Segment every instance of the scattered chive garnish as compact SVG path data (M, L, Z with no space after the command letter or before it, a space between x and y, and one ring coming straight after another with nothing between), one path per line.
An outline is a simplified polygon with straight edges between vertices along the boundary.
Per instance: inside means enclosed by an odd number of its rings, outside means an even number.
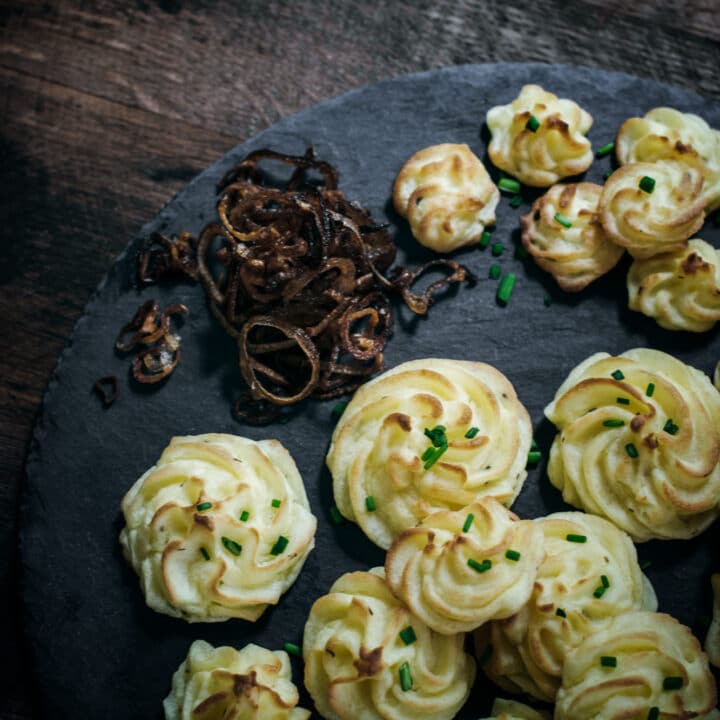
M400 684L403 691L407 691L411 690L413 686L413 682L408 662L405 662L400 666L399 673Z
M566 534L566 540L570 542L583 543L587 542L587 536L578 534Z
M240 555L242 551L242 546L236 542L222 535L221 539L223 546L232 554L236 556Z
M284 536L279 536L277 540L273 546L271 550L271 554L275 556L279 555L285 551L289 542L288 538Z
M640 564L640 568L641 570L645 570L652 566L652 561L648 560L641 562Z
M399 636L405 645L410 645L416 641L416 635L412 626L408 626L399 632Z
M543 298L543 300L545 307L549 307L552 303L552 298L550 294L546 293Z
M670 676L663 679L663 690L674 690L681 689L684 683L682 677L678 676Z
M444 445L444 446L434 449L432 456L427 459L424 463L423 468L426 470L430 469L448 449L448 445Z
M532 132L536 132L539 128L540 124L539 120L535 116L531 114L526 123L525 127Z
M613 170L611 169L607 171L606 172L604 175L604 179L606 180L613 174Z
M630 400L628 398L624 398L618 397L616 400L618 404L628 405L630 404Z
M602 667L609 667L613 668L617 667L617 658L613 656L601 656L600 663Z
M562 618L566 618L566 612L561 608L557 608L556 611L556 616L558 616Z
M646 392L647 397L652 397L655 389L655 384L651 382L647 385Z
M619 419L610 419L603 422L603 426L608 427L619 427L624 426L625 422L623 420Z
M204 502L197 505L196 504L196 509L201 512L209 509L213 507L211 502Z
M498 185L499 189L507 191L511 193L516 194L520 192L521 187L520 183L516 180L511 178L504 177L499 180Z
M614 142L611 142L599 148L596 152L596 157L602 157L609 154L613 151L615 146Z
M487 230L482 233L479 243L480 249L486 249L490 243L491 237L490 233Z
M720 211L717 212L716 211L712 217L713 223L716 227L720 227Z
M473 426L465 433L464 437L468 439L472 439L477 436L479 432L479 428L474 426Z
M605 593L607 588L601 585L602 586L599 586L594 590L593 595L595 598L600 599Z
M481 655L479 655L477 660L479 665L482 666L486 664L489 661L493 654L493 648L492 644L488 644L484 650Z
M442 425L438 425L433 428L425 428L424 431L425 436L431 440L433 446L437 448L447 444L446 427Z
M535 439L533 438L531 442L531 450L538 450L539 448L537 443Z
M647 720L658 720L659 718L660 712L659 707L655 706L654 706L650 708L650 709L647 716Z
M633 443L628 443L625 447L625 449L628 455L632 458L637 458L638 456L638 452L636 448Z
M210 561L210 556L208 552L205 547L200 547L199 549L200 553L206 561Z
M530 465L535 465L541 461L542 457L542 453L537 450L532 450L528 453L527 464Z
M672 419L668 419L663 429L667 433L673 435L677 434L679 430L679 426L673 423Z
M622 371L618 369L611 373L611 376L615 379L619 381L625 379L625 377Z
M495 242L492 247L491 252L494 257L498 257L499 256L503 253L504 249L504 245L500 242Z
M611 585L610 584L609 580L606 575L602 575L601 578L601 583L603 587L607 588Z
M376 509L376 504L375 500L373 496L367 496L365 500L365 502L366 508L368 512L374 512Z
M239 518L242 522L246 522L249 518L249 512L245 510L244 510L239 517Z
M517 245L515 251L515 258L518 259L523 260L530 256L526 248L522 245Z
M468 566L475 570L475 571L479 573L483 573L489 570L492 566L492 562L488 559L483 560L481 563L471 557L467 562Z
M435 452L435 448L433 446L429 446L421 456L421 460L424 462L428 460L433 456Z
M650 195L653 191L656 183L655 179L649 176L643 176L639 183L639 188Z
M344 519L337 507L333 505L330 509L330 513L332 522L337 525L342 524Z
M294 655L300 657L302 654L299 646L293 643L285 642L283 646L284 650L290 655Z
M501 273L501 269L498 264L494 264L489 267L488 275L489 279L496 280L500 277Z
M505 556L508 559L512 561L518 561L521 557L521 553L517 551L510 549L506 551Z
M561 225L566 228L572 228L572 222L570 221L561 214L557 212L554 216L554 220Z
M281 504L281 500L276 498L272 500L271 504L273 508L279 508Z
M341 417L348 405L348 401L341 401L335 405L332 411L332 415L336 418Z
M516 276L510 273L504 276L501 281L497 293L497 300L503 304L507 304L513 291L516 280Z
M522 197L518 194L514 196L510 200L509 204L512 208L516 208L519 207L522 202Z
M463 532L467 532L470 528L471 527L474 520L474 515L471 513L469 513L466 518L463 527Z

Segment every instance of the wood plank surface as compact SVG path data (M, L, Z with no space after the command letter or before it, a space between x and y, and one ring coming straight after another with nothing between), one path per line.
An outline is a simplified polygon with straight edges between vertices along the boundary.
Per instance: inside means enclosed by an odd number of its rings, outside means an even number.
M616 0L455 1L433 0L358 3L353 1L232 0L0 0L0 362L0 588L0 634L5 640L5 657L18 658L0 676L0 718L22 720L32 717L32 689L41 679L32 678L22 653L17 563L17 502L32 425L54 365L90 295L112 261L138 231L188 180L227 150L280 118L324 99L383 78L452 64L506 61L580 64L622 71L675 84L719 100L720 31L717 0L620 2Z

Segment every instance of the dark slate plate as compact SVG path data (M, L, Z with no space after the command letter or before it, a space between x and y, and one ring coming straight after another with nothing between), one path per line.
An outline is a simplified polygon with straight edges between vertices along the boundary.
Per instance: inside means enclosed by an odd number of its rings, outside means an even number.
M81 319L51 381L28 462L22 517L25 619L41 700L55 718L157 719L173 673L195 638L239 646L252 641L274 649L299 640L310 606L342 572L381 565L384 555L351 524L338 527L330 522L331 482L323 463L333 425L332 402L307 402L289 422L262 429L236 423L229 412L239 379L234 345L220 332L207 310L201 288L188 284L137 291L131 287L135 242L110 270ZM312 507L319 520L316 547L294 587L258 623L187 624L146 609L136 576L122 560L117 538L121 526L120 499L138 476L154 463L172 435L228 431L254 438L277 437L290 449L305 479ZM392 181L404 161L419 148L442 142L466 143L486 161L485 112L494 105L511 101L524 83L533 82L580 103L596 118L589 135L596 148L611 140L622 120L663 104L703 115L710 124L720 128L720 106L679 89L625 75L578 67L504 64L455 67L386 81L336 98L284 120L231 152L193 181L141 231L141 238L156 230L173 233L186 229L196 233L214 214L214 184L245 152L265 146L299 155L308 144L339 169L344 192L390 222L400 248L399 262L415 264L428 258L393 211L390 200ZM664 350L709 373L720 358L718 331L697 336L660 330L653 321L625 309L624 265L574 298L559 292L550 277L512 254L518 243L518 217L534 196L528 194L521 210L513 210L503 196L494 237L508 248L499 261L504 271L516 272L519 280L508 308L495 304L496 281L486 280L491 254L475 249L457 254L481 279L476 287L448 295L423 319L398 309L395 334L386 351L386 367L424 356L477 359L495 365L510 378L531 415L541 448L548 451L554 432L541 412L571 368L596 350L617 353L642 345ZM115 335L145 298L184 302L192 312L183 329L183 361L165 386L143 391L129 384L128 361L113 354ZM693 541L652 543L639 547L640 558L654 561L648 573L658 591L661 609L673 614L703 638L710 609L710 578L718 539L716 528ZM531 471L514 510L523 517L536 517L565 507L541 467ZM121 380L121 398L105 411L90 390L98 376L115 373ZM476 718L488 709L495 692L481 685L459 717ZM606 158L595 161L586 178L600 183L611 162ZM720 229L708 225L700 235L718 246ZM293 658L294 678L301 685L302 663ZM554 298L549 308L542 301L548 291Z

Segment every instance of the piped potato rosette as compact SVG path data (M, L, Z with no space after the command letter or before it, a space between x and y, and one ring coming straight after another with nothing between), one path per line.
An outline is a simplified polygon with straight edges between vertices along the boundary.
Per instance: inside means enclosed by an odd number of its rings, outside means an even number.
M632 610L657 609L657 600L651 585L640 570L635 548L629 536L604 519L579 512L560 512L534 521L542 532L545 557L538 570L530 600L518 613L508 619L490 622L476 631L475 640L480 664L491 679L508 692L525 693L540 700L552 702L558 690L567 654L593 632L599 631L615 617Z
M583 173L592 164L593 156L590 141L585 137L593 122L592 116L570 99L561 99L537 85L531 84L523 86L518 97L507 105L494 107L488 111L486 121L492 136L487 152L495 166L515 177L524 184L536 187L549 187L563 178Z
M599 220L597 211L602 187L593 183L584 182L569 184L556 184L534 202L529 213L520 217L521 235L523 245L542 269L552 274L560 287L565 291L577 292L583 289L591 282L612 269L623 255L623 249L609 240Z
M495 210L500 198L499 191L492 181L484 165L468 146L463 144L440 144L418 151L403 165L394 183L393 199L396 212L409 221L413 236L423 245L437 252L446 253L461 247L478 242L486 226L495 224Z
M458 510L484 496L492 496L509 506L518 494L527 474L525 468L532 437L530 418L507 378L494 368L484 363L441 359L420 359L401 364L361 387L344 411L335 429L326 462L332 475L335 501L342 515L358 524L373 542L387 549L403 530L412 527L436 510Z
M405 530L393 544L387 554L385 565L386 577L391 590L422 620L435 631L445 634L470 631L490 620L508 617L518 611L529 599L537 569L544 555L541 529L531 520L520 520L494 498L484 498L459 511L440 511L432 514L416 527Z
M692 332L704 332L710 330L720 319L720 253L708 243L698 238L690 240L686 248L642 260L636 259L629 270L627 281L629 308L655 319L660 326L670 330L684 330Z
M628 351L615 358L601 352L591 356L575 368L557 391L555 398L544 412L559 431L551 449L547 475L569 504L609 519L639 542L651 539L685 539L698 535L717 518L720 492L720 397L705 374L660 351L641 348Z
M662 253L682 249L688 241L703 225L707 203L703 190L704 180L702 172L695 167L671 160L663 160L655 163L635 163L623 166L614 172L605 183L599 202L599 212L602 225L609 238L618 245L625 248L636 258L645 258Z
M629 718L659 718L671 720L718 717L715 708L717 700L716 685L705 654L691 631L669 615L652 612L630 612L617 617L607 626L593 634L568 655L564 667L561 687L558 693L554 720L625 720Z
M708 198L708 213L720 206L720 131L711 128L704 119L694 114L681 112L668 106L651 109L643 118L636 117L626 120L619 129L615 143L616 156L621 165L639 162L653 162L670 159L696 167L701 170L705 179L703 194Z
M227 646L215 648L207 642L198 639L191 646L187 656L173 676L171 692L163 703L165 720L213 720L234 718L239 720L307 720L311 715L310 711L297 707L299 700L298 690L292 681L289 658L284 651L274 652L251 643L240 650Z
M439 635L428 628L393 595L384 579L382 567L369 571L343 574L332 586L329 593L314 603L304 630L303 655L305 663L305 684L321 716L329 720L449 720L459 711L468 696L475 677L475 662L465 651L463 634Z
M120 535L123 552L139 576L147 604L156 611L193 622L219 621L234 617L254 621L294 583L314 542L316 520L311 512L300 473L287 450L276 440L255 441L225 433L173 438L156 464L140 477L121 501L126 524Z

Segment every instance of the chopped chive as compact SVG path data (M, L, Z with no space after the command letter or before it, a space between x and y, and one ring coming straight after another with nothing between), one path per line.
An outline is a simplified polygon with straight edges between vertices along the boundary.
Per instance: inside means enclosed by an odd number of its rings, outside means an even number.
M480 248L483 249L487 248L491 239L491 235L486 229L482 234L479 243Z
M644 571L652 566L652 561L648 560L641 562L640 565L640 569Z
M435 448L432 456L427 459L424 463L423 468L426 470L430 469L448 449L447 445L437 448Z
M293 643L285 642L283 646L284 650L290 655L294 655L299 657L302 655L301 650L299 646Z
M625 423L624 420L618 419L610 419L603 422L603 426L608 427L619 427L624 426Z
M539 448L539 447L535 439L533 438L531 442L531 450L538 450Z
M637 458L638 456L638 452L636 448L633 443L627 443L629 444L625 445L625 449L628 455L632 458Z
M647 716L647 720L657 720L659 719L660 713L659 707L655 706L654 706L650 708L650 709Z
M527 464L530 465L535 465L541 461L542 457L542 453L537 450L532 450L528 453Z
M367 496L365 500L365 502L366 508L368 512L374 512L376 509L376 504L375 500L373 496Z
M561 608L557 608L556 611L556 616L558 616L562 618L566 618L566 612Z
M335 405L332 411L332 415L336 418L340 418L344 412L347 407L349 403L348 401L341 401Z
M549 307L552 303L552 296L548 293L546 293L543 298L543 300L545 307Z
M489 267L488 275L489 279L496 280L500 277L501 273L501 269L498 264L494 264Z
M400 667L399 672L399 676L401 687L403 691L407 691L411 690L413 686L413 682L408 662L404 662Z
M609 154L613 151L615 146L614 142L611 142L599 148L596 152L596 156L599 158Z
M509 203L510 207L515 208L519 207L522 203L522 199L521 195L517 194L518 195L513 196L510 201Z
M611 585L610 584L609 580L606 575L601 575L601 583L603 587L607 588Z
M601 656L600 663L602 667L609 667L613 668L617 667L617 658L613 656Z
M501 256L504 250L504 246L503 243L499 242L497 242L493 244L491 251L492 255L495 257Z
M647 397L652 397L654 393L655 388L655 384L651 382L647 385L646 392Z
M531 114L526 123L525 127L532 132L536 132L540 126L540 122L535 116Z
M479 428L474 426L470 428L469 428L467 432L465 433L464 437L468 439L472 439L477 436L479 432Z
M674 690L681 689L684 684L683 678L679 676L670 676L664 678L663 683L663 690Z
M199 550L200 553L206 561L210 561L210 556L208 552L205 547L200 547Z
M344 519L342 515L337 507L333 505L330 509L331 520L334 524L338 525L343 523Z
M196 509L201 512L209 509L213 507L211 502L204 502L197 505L196 504Z
M503 277L498 288L497 295L497 300L503 304L507 304L513 291L516 280L516 276L510 273L504 276Z
M474 515L471 513L469 513L466 518L463 527L463 532L467 532L471 527L474 520Z
M615 399L618 404L629 405L631 401L627 398L623 398L619 397Z
M570 542L579 543L587 543L587 536L578 534L566 534L566 540Z
M566 228L572 228L572 222L570 221L561 214L557 212L554 216L554 220L561 225Z
M512 561L518 561L521 557L521 553L517 551L510 549L506 551L505 556L508 559Z
M221 539L223 546L232 554L236 556L240 555L242 551L242 546L236 542L222 535Z
M435 452L435 448L433 446L429 446L421 456L421 460L424 462L428 460L433 456Z
M488 559L483 560L481 563L471 557L467 562L468 566L475 570L475 571L479 573L483 573L489 570L492 566L492 562Z
M673 423L672 419L668 419L663 429L667 433L671 435L676 435L679 430L679 426Z
M608 180L613 173L613 170L611 169L607 171L606 172L603 177L604 177L604 180Z
M239 518L242 522L246 522L249 518L249 512L246 510L244 510L239 517Z
M602 586L599 586L594 590L593 595L595 598L600 599L605 593L607 589L607 588L601 585Z
M493 654L493 648L492 644L488 644L482 653L478 656L477 660L479 665L482 666L486 664L489 661Z
M712 217L713 223L716 227L720 227L720 211L717 212L716 211Z
M442 425L438 425L433 428L424 428L424 435L430 439L434 447L438 448L447 445L446 427Z
M643 176L639 183L639 188L650 195L653 191L656 183L655 179L649 176Z
M516 180L511 178L504 177L499 180L498 185L499 189L507 191L511 193L516 194L520 192L521 187L520 183Z
M273 508L279 508L281 505L281 500L276 498L272 500L271 504Z
M277 540L273 546L271 550L271 554L275 556L279 555L285 551L289 542L288 538L284 536L279 536Z
M625 377L622 371L618 369L611 373L611 376L615 379L619 381L625 379Z
M416 641L416 635L412 626L408 626L401 631L400 630L399 636L405 645L410 645Z
M516 259L525 260L529 255L527 249L522 245L516 246L514 255Z

